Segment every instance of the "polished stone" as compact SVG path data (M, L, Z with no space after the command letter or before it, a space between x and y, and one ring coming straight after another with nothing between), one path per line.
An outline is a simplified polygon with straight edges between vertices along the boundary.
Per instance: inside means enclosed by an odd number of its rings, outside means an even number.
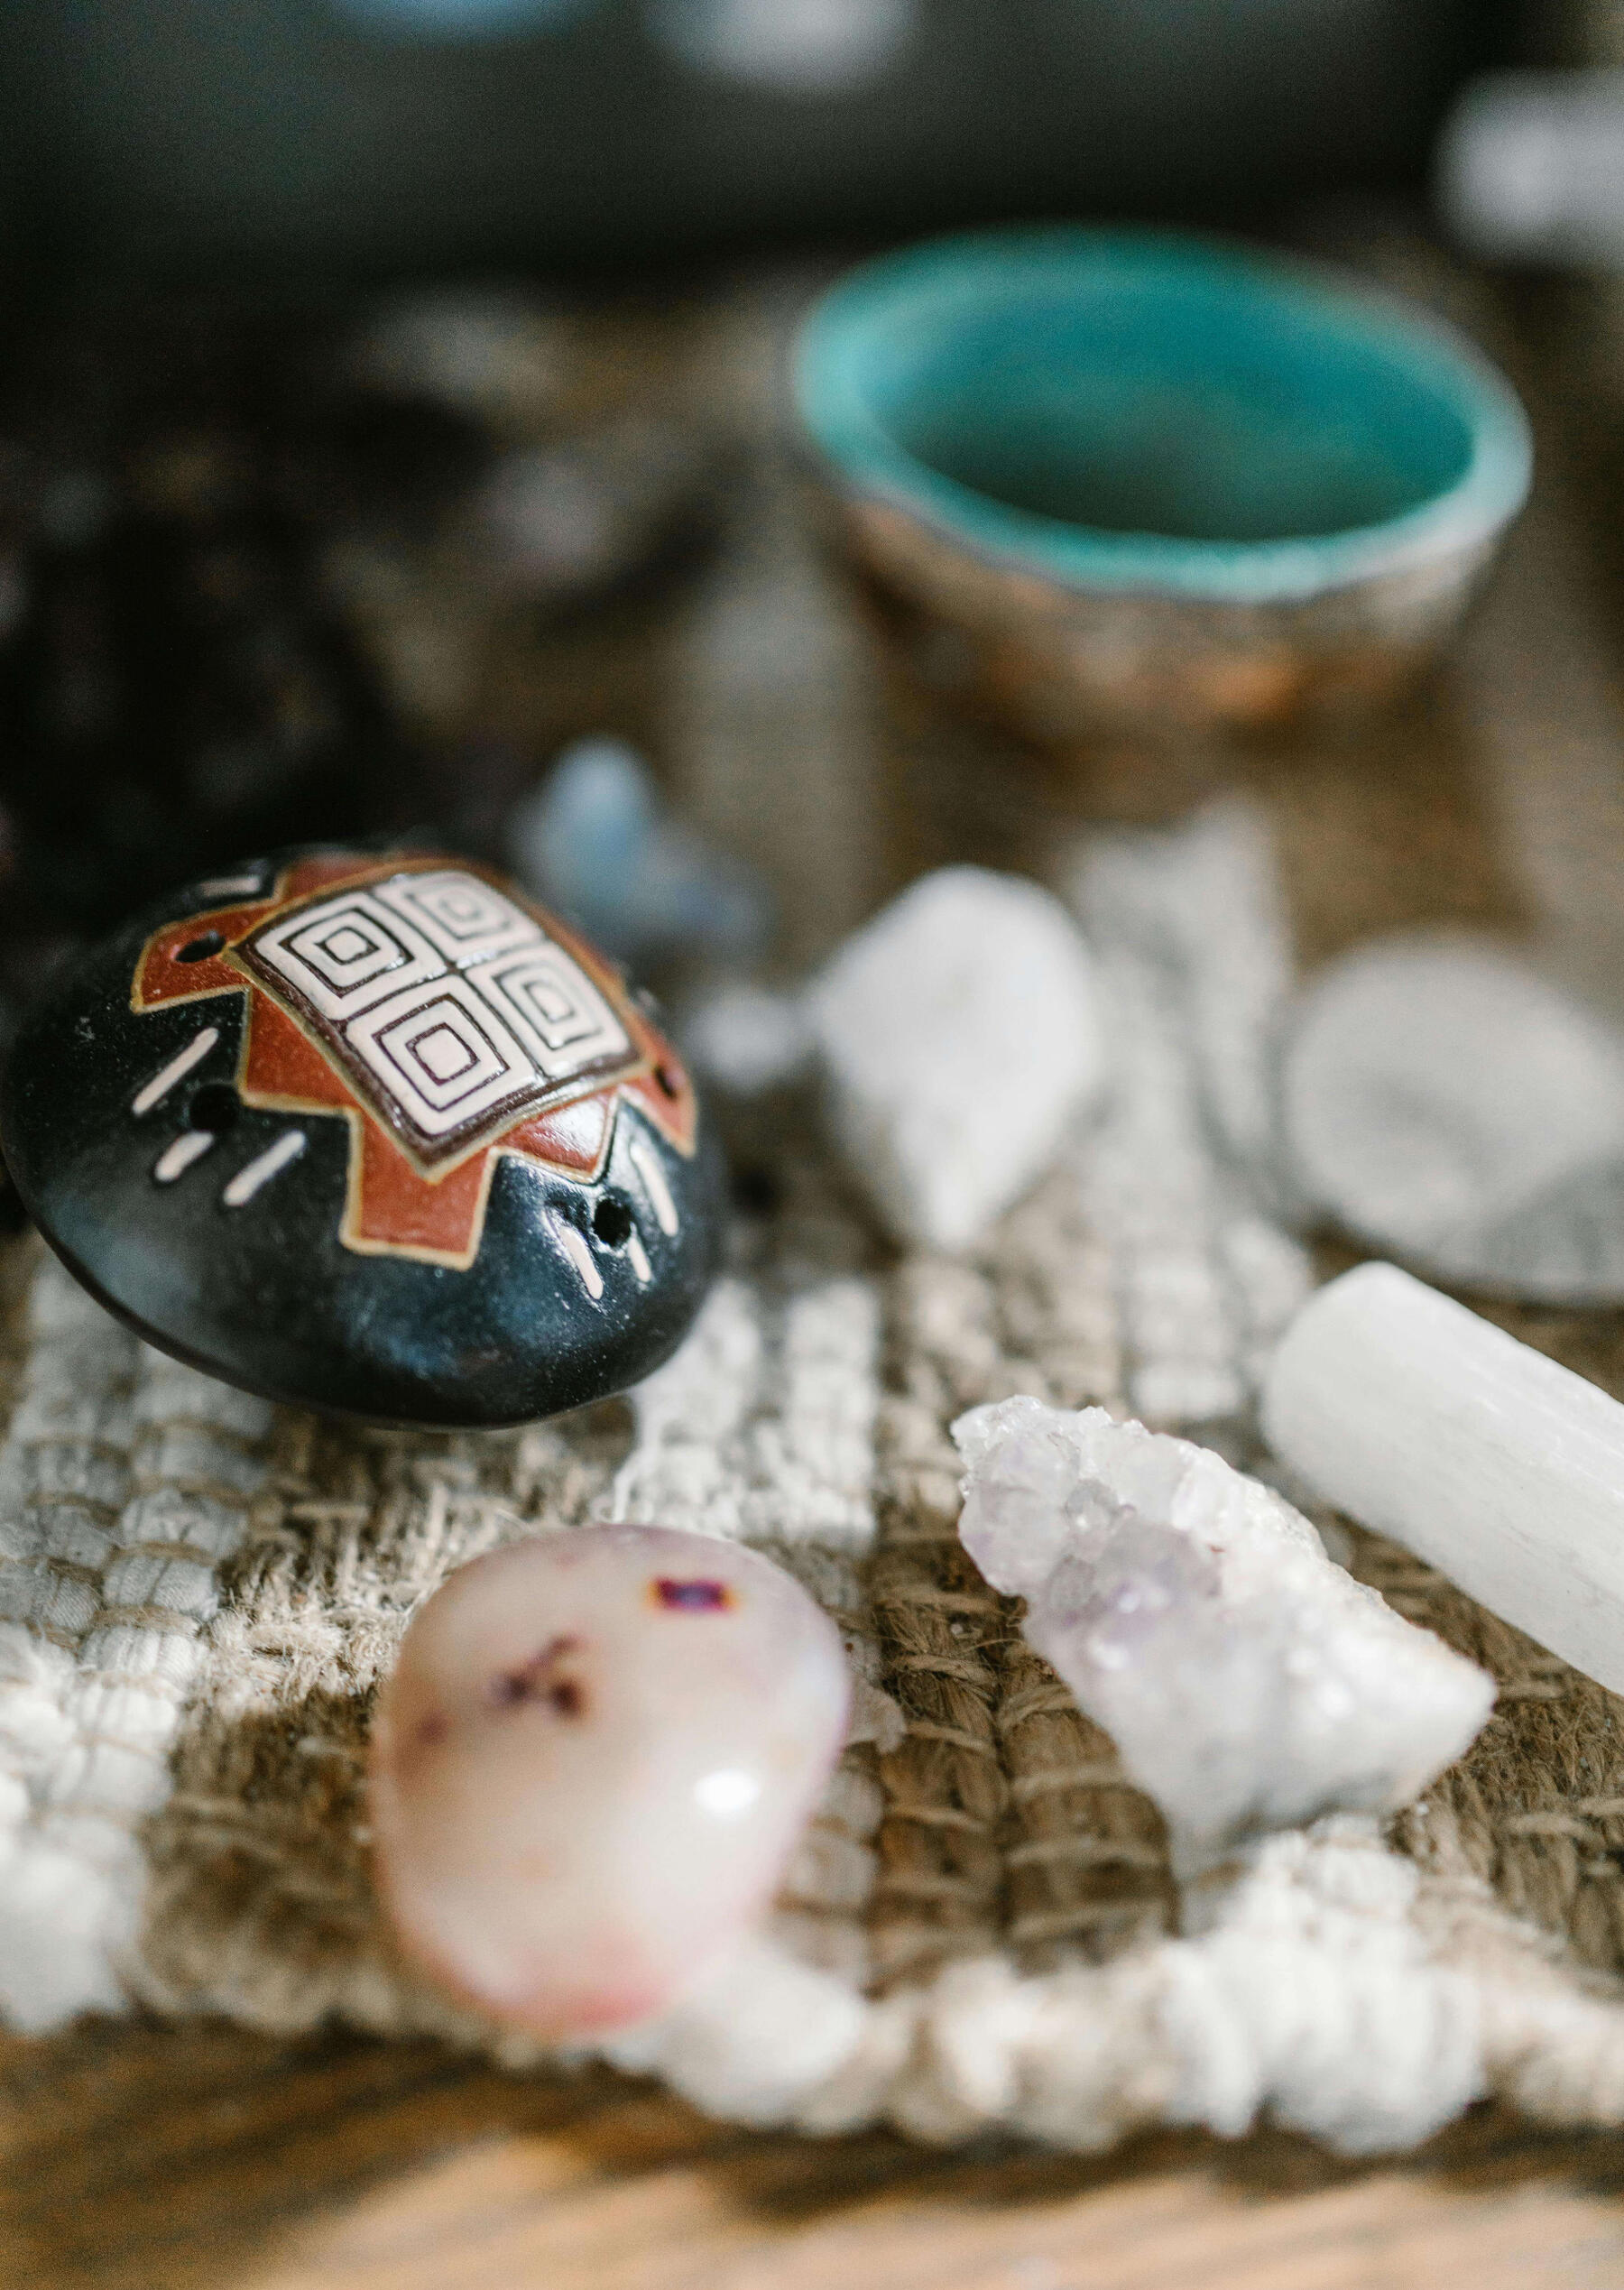
M96 949L49 996L19 1035L0 1099L5 1159L22 1199L71 1270L150 1342L226 1380L278 1399L383 1421L484 1424L527 1420L619 1390L660 1364L687 1331L709 1281L720 1242L720 1157L683 1067L618 971L552 919L476 868L435 854L316 848L247 863L172 895Z
M793 1579L748 1548L689 1533L631 1526L549 1533L490 1555L455 1573L412 1621L374 1722L371 1804L380 1888L402 1946L445 1988L496 2018L562 2042L646 2019L674 2001L766 1908L844 1741L849 1689L839 1633Z

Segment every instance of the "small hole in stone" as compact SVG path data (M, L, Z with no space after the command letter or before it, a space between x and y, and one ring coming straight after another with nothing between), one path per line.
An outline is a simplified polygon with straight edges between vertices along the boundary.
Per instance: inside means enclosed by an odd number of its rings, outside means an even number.
M607 1247L620 1248L628 1241L633 1228L633 1219L631 1211L623 1201L612 1196L605 1196L597 1202L593 1214L592 1223L595 1235Z
M177 949L174 958L180 963L190 964L208 959L221 952L226 943L223 934L216 930L209 930L189 941Z
M681 1078L677 1069L669 1063L662 1063L655 1067L654 1078L660 1089L667 1097L674 1100L680 1094Z
M236 1122L241 1103L235 1089L225 1082L213 1082L202 1085L192 1094L188 1104L188 1121L191 1129L204 1131L217 1136L229 1131Z
M758 1163L739 1168L733 1173L731 1188L735 1205L746 1214L764 1215L771 1214L780 1203L781 1188L773 1172Z
M420 1749L428 1749L438 1746L445 1741L448 1732L448 1721L443 1713L433 1713L420 1722L416 1732L416 1744Z

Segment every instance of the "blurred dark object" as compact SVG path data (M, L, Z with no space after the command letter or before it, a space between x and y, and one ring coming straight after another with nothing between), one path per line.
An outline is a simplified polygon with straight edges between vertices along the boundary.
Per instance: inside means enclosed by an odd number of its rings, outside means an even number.
M322 595L318 564L328 523L389 492L423 457L391 444L377 469L344 426L348 407L308 403L263 339L217 313L137 314L115 309L40 334L16 378L11 413L23 469L15 609L0 642L0 790L16 854L0 908L12 939L106 926L172 882L283 842L346 836L403 824L416 810L413 758L382 687Z
M30 1222L29 1216L4 1164L0 1162L0 1237L10 1239L23 1232Z
M715 537L726 472L724 457L679 424L632 414L551 444L503 454L467 503L462 544L489 586L549 615L575 610L683 567Z
M352 461L374 474L374 500L354 502L350 523L373 544L421 544L438 557L418 573L496 604L532 608L542 620L564 616L657 580L697 556L715 538L733 457L690 420L638 407L585 403L574 388L572 329L560 312L538 296L512 288L425 288L383 303L337 353L328 386L348 409Z
M345 342L337 357L337 373L360 392L437 404L494 436L521 438L555 420L571 388L578 346L568 319L558 308L533 291L509 282L409 287L374 304Z
M245 263L333 275L466 263L579 263L670 253L771 235L913 231L964 218L1047 209L1241 216L1278 199L1417 181L1449 92L1473 67L1499 59L1509 0L0 0L0 205L12 204L14 242L45 265L198 272Z

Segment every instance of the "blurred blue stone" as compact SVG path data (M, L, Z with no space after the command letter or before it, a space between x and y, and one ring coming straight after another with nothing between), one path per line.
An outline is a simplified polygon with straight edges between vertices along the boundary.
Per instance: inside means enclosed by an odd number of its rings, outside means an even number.
M600 0L328 0L339 14L369 28L412 39L449 40L505 35L560 26L596 7Z
M565 750L546 779L509 814L506 829L508 863L539 899L562 911L616 957L628 962L705 956L727 965L747 965L761 951L771 919L765 891L752 874L663 811L653 779L634 749L620 740L604 737L581 740Z

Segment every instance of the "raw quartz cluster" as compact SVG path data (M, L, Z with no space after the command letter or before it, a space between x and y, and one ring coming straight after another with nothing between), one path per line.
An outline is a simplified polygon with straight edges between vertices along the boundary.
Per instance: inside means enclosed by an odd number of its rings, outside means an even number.
M967 1470L960 1539L993 1587L1028 1601L1025 1635L1114 1741L1130 1778L1156 1800L1167 1824L1174 1872L1186 1881L1262 1835L1336 1809L1389 1813L1410 1801L1470 1744L1488 1715L1495 1688L1486 1674L1401 1617L1327 1558L1313 1526L1279 1496L1199 1445L1113 1419L1100 1408L1068 1414L1024 1397L975 1408L953 1427Z
M824 1074L827 1118L834 1140L883 1223L900 1242L949 1251L968 1248L1057 1158L1075 1114L1099 1090L1106 1063L1103 1023L1092 957L1064 907L1035 882L961 865L925 876L847 942L809 989L805 1009Z

